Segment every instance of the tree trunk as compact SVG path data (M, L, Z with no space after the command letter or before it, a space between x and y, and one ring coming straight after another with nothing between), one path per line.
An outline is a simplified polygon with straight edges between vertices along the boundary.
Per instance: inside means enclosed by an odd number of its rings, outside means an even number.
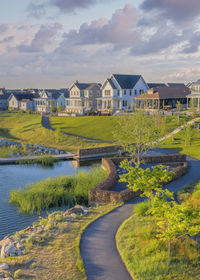
M171 257L171 239L169 239L168 242L168 259L172 258Z

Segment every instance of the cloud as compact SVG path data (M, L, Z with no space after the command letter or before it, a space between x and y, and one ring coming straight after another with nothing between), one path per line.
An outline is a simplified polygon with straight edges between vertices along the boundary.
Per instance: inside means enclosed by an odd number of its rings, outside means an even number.
M45 15L48 7L56 7L59 11L61 13L72 13L77 11L78 10L83 9L87 9L96 4L99 2L105 1L106 2L110 0L48 0L46 1L42 0L38 0L36 1L32 1L29 5L27 9L28 16L31 16L37 18L41 18L41 16Z
M137 21L137 17L138 17L136 9L131 4L127 4L123 9L120 9L115 12L110 20L102 18L94 21L89 24L85 23L81 25L79 30L72 30L64 35L64 39L62 45L66 43L67 44L80 45L103 44L110 43L116 45L127 45L127 43L130 43L139 36L138 32L134 28Z
M5 33L8 29L8 25L4 24L0 24L0 34L1 34Z
M200 1L196 0L148 0L144 0L142 4L141 3L141 7L145 12L156 11L160 12L161 15L166 18L169 19L173 20L175 22L183 22L191 20L192 20L193 22L194 18L199 17L200 11Z
M14 37L15 36L10 36L8 37L7 37L2 40L0 40L0 44L7 43L13 41Z
M50 26L42 25L41 25L39 30L38 31L35 35L35 37L34 37L29 45L25 44L20 44L18 47L19 52L43 52L45 47L52 43L52 39L58 34L58 31L62 29L62 25L57 23L54 23L56 24Z

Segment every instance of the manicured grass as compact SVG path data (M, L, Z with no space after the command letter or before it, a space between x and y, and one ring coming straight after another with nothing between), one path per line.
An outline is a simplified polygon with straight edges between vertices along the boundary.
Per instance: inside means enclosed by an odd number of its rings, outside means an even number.
M20 268L22 276L20 279L53 280L86 280L86 277L81 257L79 248L81 235L84 230L91 222L113 210L119 205L110 205L102 205L91 209L87 215L82 216L75 218L74 222L65 223L66 226L60 225L61 230L51 237L48 232L46 233L47 239L41 238L45 241L38 241L32 247L30 239L29 250L29 252L22 257L11 257L1 260L0 262L5 262L9 264L12 272ZM28 263L26 260L32 260Z
M151 279L160 280L195 280L200 279L200 260L199 255L200 247L195 241L187 237L177 240L172 247L172 256L170 260L168 259L167 244L158 240L156 237L156 229L154 220L152 216L141 216L133 215L121 225L117 233L116 240L117 238L117 246L123 260L134 280L153 280Z
M161 143L160 144L159 146L163 148L167 148L175 150L173 151L184 153L195 158L200 159L200 131L196 129L198 128L195 126L193 126L192 133L191 145L189 145L185 146L185 131L183 130L176 134L173 139L171 138L169 138Z
M94 167L88 172L80 171L77 175L71 176L61 176L53 178L48 178L44 180L28 185L23 189L14 190L10 192L10 203L17 205L22 212L32 213L36 210L39 214L43 210L58 206L80 204L88 204L88 190L94 187L105 179L108 173L100 167Z
M52 147L65 150L70 151L76 152L78 148L86 148L103 146L107 145L104 143L100 143L93 141L86 140L75 137L69 136L64 135L60 133L47 130L41 126L41 116L36 114L14 113L2 113L0 116L0 138L6 138L26 144L41 144L48 147Z
M59 129L62 131L81 136L83 136L95 139L99 139L103 140L114 141L113 131L120 117L102 116L97 116L93 117L88 117L51 117L51 123L52 127ZM180 120L179 124L177 116L166 116L166 133L170 132L176 128L180 125L191 119L190 117L186 116L180 116ZM148 117L153 118L152 115Z
M120 117L100 116L90 116L88 117L65 117L67 118L59 117L55 117L51 118L51 125L55 128L60 128L61 130L62 131L81 136L84 136L89 138L105 140L109 141L113 141L114 140L112 132L116 123L116 120Z

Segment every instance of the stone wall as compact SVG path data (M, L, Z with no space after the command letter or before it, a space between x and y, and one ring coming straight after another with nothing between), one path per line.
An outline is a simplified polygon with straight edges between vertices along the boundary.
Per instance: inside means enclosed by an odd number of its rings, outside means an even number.
M117 179L117 175L116 164L119 164L122 160L127 159L124 157L120 157L116 158L102 158L102 167L108 171L108 176L104 181L88 192L89 200L90 203L117 203L129 201L131 199L140 195L142 191L133 192L133 190L129 189L124 190L120 192L113 191L109 191L115 183ZM186 155L172 154L171 155L155 156L145 156L144 159L145 163L161 163L172 166L177 166L171 171L172 175L172 180L175 180L179 178L187 172L188 165L186 161Z
M83 149L78 149L77 153L77 157L78 159L82 159L91 157L95 157L109 155L118 153L121 147L116 145L112 145L114 146L108 146L95 148Z

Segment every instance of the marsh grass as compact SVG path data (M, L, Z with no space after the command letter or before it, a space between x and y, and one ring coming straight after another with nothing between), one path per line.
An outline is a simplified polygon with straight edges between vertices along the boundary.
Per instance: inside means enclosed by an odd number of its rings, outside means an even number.
M103 181L107 175L106 171L99 167L94 167L88 172L81 171L77 174L73 176L61 176L52 178L48 178L44 180L37 182L33 184L29 184L22 189L14 190L10 191L10 203L14 204L18 207L20 211L28 213L32 213L36 210L39 214L43 210L48 209L52 207L58 207L62 206L67 205L71 206L77 203L80 204L88 204L88 190Z
M187 236L177 240L173 243L172 250L172 256L170 260L168 258L167 245L165 242L159 241L156 237L156 229L153 217L149 216L141 216L133 215L121 225L117 233L117 246L121 256L134 280L150 280L154 279L159 280L195 280L200 279L200 269L199 271L200 261L199 254L200 248L197 242L191 239Z
M24 165L29 164L38 164L42 166L43 167L53 167L54 163L58 161L59 160L50 155L41 155L36 158L30 159L24 159L19 161L19 163Z

